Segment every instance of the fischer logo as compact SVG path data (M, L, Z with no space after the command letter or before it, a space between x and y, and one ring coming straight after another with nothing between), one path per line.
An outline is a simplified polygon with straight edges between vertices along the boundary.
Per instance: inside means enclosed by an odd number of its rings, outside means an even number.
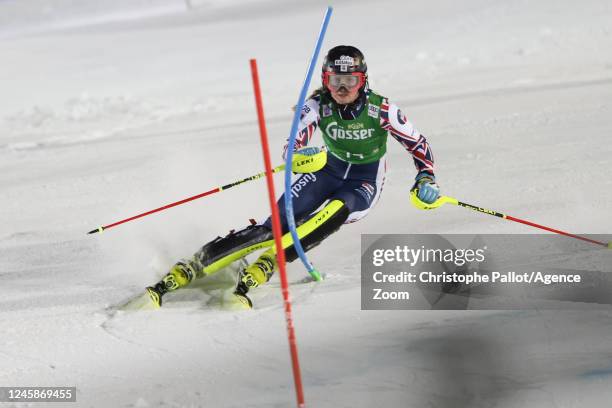
M332 139L335 140L341 139L346 140L362 140L370 138L373 136L374 129L363 129L347 130L339 126L337 122L331 122L325 129L326 134Z
M298 198L299 197L299 193L309 182L313 182L317 180L316 176L312 173L306 173L301 176L294 184L291 188L291 193L294 198Z

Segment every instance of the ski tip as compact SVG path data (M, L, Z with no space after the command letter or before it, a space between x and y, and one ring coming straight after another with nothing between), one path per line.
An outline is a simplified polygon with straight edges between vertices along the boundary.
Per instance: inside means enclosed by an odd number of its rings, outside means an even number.
M148 293L144 293L146 294L141 294L129 300L121 306L116 309L119 311L126 312L149 311L155 311L160 309L160 306L153 301Z
M246 294L235 291L234 291L233 295L234 295L236 302L236 304L242 306L243 309L251 309L253 308L253 304L251 300Z

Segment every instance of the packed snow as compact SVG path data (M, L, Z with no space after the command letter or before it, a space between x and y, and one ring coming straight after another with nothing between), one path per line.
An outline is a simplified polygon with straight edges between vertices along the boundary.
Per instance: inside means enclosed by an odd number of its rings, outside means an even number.
M0 386L77 386L77 403L65 403L70 407L279 407L296 406L278 277L253 294L255 310L234 310L223 305L234 280L231 269L169 296L163 309L129 314L114 307L157 281L177 259L188 256L209 240L248 223L249 218L264 219L269 211L264 181L253 182L95 235L85 235L88 230L256 173L263 170L248 58L258 58L272 152L278 164L307 64L327 3L319 1L39 0L1 0L0 5L0 261ZM435 155L437 178L444 194L568 231L610 235L612 191L612 3L606 0L518 0L350 1L332 1L334 11L323 49L344 43L358 46L367 57L371 87L398 105L429 140ZM528 227L450 206L423 213L411 206L407 196L415 173L411 158L396 141L389 140L389 169L381 201L364 220L344 227L308 255L327 276L325 282L293 285L294 314L307 406L318 407L562 408L606 406L612 397L612 310L495 312L459 311L361 311L360 306L360 235L364 233L532 233ZM295 261L288 267L291 283L306 277L303 266ZM282 177L277 176L277 191L282 191Z

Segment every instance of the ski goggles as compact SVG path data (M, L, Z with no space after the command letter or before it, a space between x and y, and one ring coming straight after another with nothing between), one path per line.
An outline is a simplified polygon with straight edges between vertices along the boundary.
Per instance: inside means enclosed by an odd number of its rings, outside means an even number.
M343 87L349 90L360 88L365 84L365 74L360 72L356 72L344 74L340 74L332 72L324 72L323 77L323 82L326 87L333 90L337 90Z

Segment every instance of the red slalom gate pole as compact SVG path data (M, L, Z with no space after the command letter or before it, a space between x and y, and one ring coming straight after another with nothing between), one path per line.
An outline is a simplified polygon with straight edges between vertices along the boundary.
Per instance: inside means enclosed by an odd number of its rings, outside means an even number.
M272 216L273 236L274 236L278 262L288 336L297 400L297 406L301 408L305 406L301 375L298 356L297 345L293 323L291 304L286 268L285 254L281 243L282 233L278 207L276 202L269 148L264 116L263 105L257 67L257 63L255 59L250 59L250 63L258 118L264 162L265 166L267 184L269 195L269 200Z

